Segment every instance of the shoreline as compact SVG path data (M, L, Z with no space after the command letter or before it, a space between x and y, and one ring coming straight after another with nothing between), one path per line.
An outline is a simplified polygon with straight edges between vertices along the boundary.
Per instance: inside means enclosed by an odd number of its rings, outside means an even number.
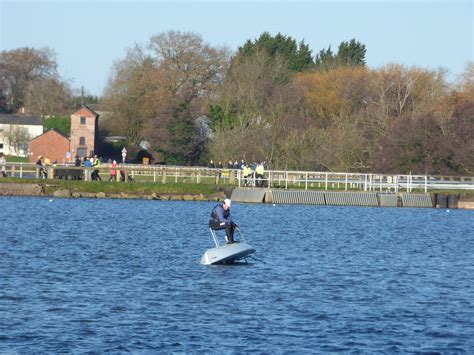
M0 197L5 196L55 197L62 198L135 199L173 201L208 201L215 202L222 201L226 198L230 198L235 187L231 186L207 185L172 184L166 185L141 186L134 184L98 183L100 184L75 182L62 181L54 183L48 182L27 182L23 181L0 181ZM440 197L446 201L452 196L455 196L456 204L451 206L440 206L434 203L432 208L463 209L470 210L474 210L474 194L464 193L438 192L429 193L433 201L437 201Z
M42 197L71 198L95 198L128 199L164 200L199 201L221 201L230 196L232 192L231 188L218 186L198 188L194 186L186 190L181 186L158 186L155 190L144 187L136 189L136 185L121 185L115 184L110 186L97 184L89 185L74 184L74 186L62 183L59 184L46 182L32 182L0 181L0 196L19 196Z

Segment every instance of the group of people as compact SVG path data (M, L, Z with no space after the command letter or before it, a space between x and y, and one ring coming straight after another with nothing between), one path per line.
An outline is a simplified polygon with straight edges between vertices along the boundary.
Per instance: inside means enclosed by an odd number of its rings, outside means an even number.
M241 174L243 181L244 186L251 186L264 187L265 183L264 175L266 168L266 162L252 163L247 163L243 158L240 163L236 161L229 160L227 165L227 169L236 169L241 170ZM223 165L220 160L216 165L213 160L209 161L208 168L212 168L223 169Z
M102 181L100 174L100 168L102 164L102 159L96 155L92 155L94 156L80 158L79 156L76 156L74 165L77 167L83 167L87 168L92 169L91 176L91 181ZM36 161L36 165L39 169L39 174L40 178L46 179L48 175L47 167L51 165L56 166L58 162L53 161L52 165L49 157L38 156L38 160ZM117 174L120 173L120 181L125 181L125 171L117 169L118 165L116 160L110 160L108 163L110 164L110 173L108 181L117 181ZM133 178L129 176L128 181L133 182Z
M91 173L91 177L92 181L102 181L99 168L101 167L102 163L102 159L96 155L95 156L80 158L76 155L75 166L81 166L93 169ZM120 181L125 181L126 174L124 170L117 169L119 166L116 160L109 159L107 162L110 166L108 182L117 181L117 175L120 174ZM134 182L134 178L128 175L128 182Z
M100 173L99 169L102 163L101 158L96 155L89 157L85 157L81 160L78 156L76 156L75 161L75 166L81 166L92 169L91 176L92 181L102 181L102 180L99 173Z
M229 161L226 166L227 169L242 169L242 166L245 161L243 159L240 164L237 160L233 162L234 161L230 160ZM208 165L208 168L215 168L222 169L224 168L224 164L220 161L217 163L216 163L212 160L211 159Z
M250 164L245 164L242 172L243 182L245 186L251 186L255 183L256 187L264 187L264 180L265 166L263 162L258 163Z
M247 163L243 158L240 162L240 164L236 159L235 161L229 160L229 161L225 167L226 168L228 169L243 170L245 166L251 166L254 171L255 169L258 164L263 164L261 165L266 166L266 162L257 163L255 162L251 164ZM209 160L208 168L212 168L223 169L224 165L221 160L217 163L216 164L213 160Z

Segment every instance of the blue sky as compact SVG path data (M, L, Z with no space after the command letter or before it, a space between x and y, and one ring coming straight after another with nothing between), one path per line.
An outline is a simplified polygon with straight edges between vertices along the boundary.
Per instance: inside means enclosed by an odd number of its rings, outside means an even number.
M394 62L410 66L414 65L430 69L442 67L449 71L451 81L463 72L467 61L473 61L473 4L472 0L410 1L284 1L157 1L44 1L0 0L0 50L7 50L27 46L37 48L47 46L55 50L60 74L65 79L69 79L75 89L83 86L87 92L100 96L105 87L114 61L123 58L128 47L132 47L135 43L146 44L151 36L168 30L191 31L199 34L212 45L226 45L234 51L248 39L255 39L264 31L288 35L299 41L303 39L315 53L330 45L335 49L341 41L355 38L367 46L367 63L372 69Z

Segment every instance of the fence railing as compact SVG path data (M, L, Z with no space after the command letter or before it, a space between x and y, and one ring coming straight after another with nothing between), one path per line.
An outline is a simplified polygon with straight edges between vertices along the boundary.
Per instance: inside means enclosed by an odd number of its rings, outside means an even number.
M261 178L254 174L244 177L241 170L235 169L218 169L202 167L192 167L157 165L145 165L119 164L116 168L112 168L109 164L102 164L98 170L102 180L147 182L162 183L178 182L183 183L225 184L242 187L317 189L332 190L384 191L391 192L421 190L426 192L433 189L460 190L474 190L474 177L390 174L354 173L295 171L267 170ZM60 178L70 179L74 178L91 181L92 168L57 165L45 167L46 174L45 178L51 179ZM10 177L31 178L41 178L42 174L39 167L31 163L4 163L0 166ZM110 173L115 170L115 174Z
M333 189L342 190L382 191L391 192L422 190L426 192L429 190L455 189L460 190L474 190L474 177L465 177L399 174L346 173L330 172L284 171L268 171L263 178L259 179L254 176L247 178L242 177L238 179L239 186L282 187L286 189L295 187L306 189L320 189L329 190Z

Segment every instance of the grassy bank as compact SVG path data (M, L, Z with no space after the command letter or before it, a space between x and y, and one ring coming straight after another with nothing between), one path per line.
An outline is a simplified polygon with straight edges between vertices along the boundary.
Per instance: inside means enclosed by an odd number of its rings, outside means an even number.
M194 184L186 183L166 183L166 184L147 182L132 183L110 182L105 181L99 182L90 182L71 180L55 180L33 179L11 178L1 178L0 183L38 184L43 186L44 191L46 195L51 195L58 190L70 190L74 192L97 193L102 192L108 194L115 194L122 193L143 195L156 193L157 195L166 194L193 194L191 195L199 194L208 195L232 187L228 185Z
M17 162L22 163L27 163L29 162L29 158L27 157L9 156L5 156L6 162L13 163Z
M154 193L159 194L212 194L218 190L216 185L193 184L175 183L160 184L154 183L141 183L95 182L73 181L56 181L54 182L45 184L45 193L59 189L71 189L76 192L81 192L96 193L103 192L107 194L112 193L145 194L150 194Z
M71 180L53 180L35 179L13 178L0 178L0 183L38 184L42 186L46 195L51 195L58 190L67 190L73 192L93 193L118 194L122 193L134 195L149 195L153 194L160 195L170 194L181 195L189 194L190 195L208 195L224 190L229 191L237 186L226 184L202 183L170 182L165 184L152 182L139 182L129 183L101 181L103 182L90 182ZM456 194L465 199L474 201L474 191L458 190L430 190L429 193ZM344 191L344 186L328 186L328 191ZM304 189L304 186L289 185L288 188L293 189ZM324 190L324 186L319 187L311 186L308 190ZM425 191L419 190L414 190L415 193L422 193ZM284 186L274 188L284 189ZM351 191L359 191L354 189L348 189Z

